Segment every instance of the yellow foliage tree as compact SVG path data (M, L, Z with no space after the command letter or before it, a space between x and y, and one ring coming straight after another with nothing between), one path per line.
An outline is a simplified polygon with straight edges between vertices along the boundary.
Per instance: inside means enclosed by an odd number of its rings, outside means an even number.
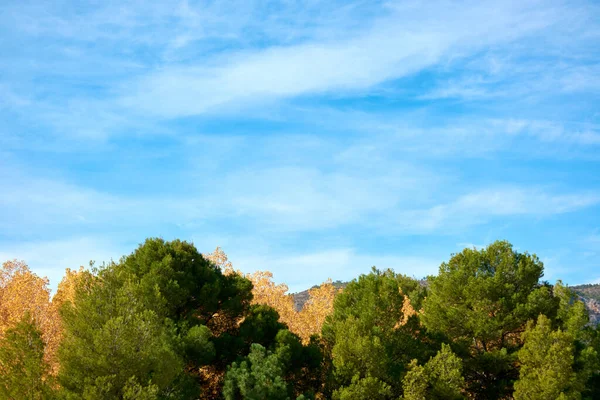
M341 290L335 287L330 279L317 287L309 290L309 299L299 313L299 335L304 341L308 341L311 335L320 334L325 318L333 312L333 305L336 294Z
M288 294L288 286L284 284L276 284L273 280L273 274L268 271L259 271L249 274L244 274L240 271L236 271L221 248L217 247L215 251L203 256L222 269L225 274L232 273L239 273L249 279L253 285L253 304L263 304L272 307L279 313L281 321L287 325L289 329L300 337L306 344L310 339L310 335L319 334L325 319L333 310L333 301L338 291L330 280L320 286L309 291L309 299L303 308L299 312L295 308L293 295Z
M92 276L82 266L77 270L66 269L63 278L59 284L56 293L53 297L51 302L49 311L51 315L55 320L54 324L55 326L54 330L55 338L47 348L47 360L50 365L52 374L58 373L59 367L57 351L63 335L63 329L62 320L60 316L60 308L67 302L74 303L77 287L82 283L85 276Z
M56 294L53 296L52 301L53 306L58 309L66 302L74 302L75 298L76 290L78 286L82 281L86 272L83 267L80 267L79 270L72 270L68 268L65 270L65 274L58 286Z
M51 367L51 371L55 372L57 366L56 355L60 339L60 318L55 309L51 307L50 298L49 279L42 278L31 272L26 263L22 261L13 260L3 263L0 273L0 337L4 336L5 331L19 323L26 314L30 316L35 324L42 333L42 338L45 344L44 359Z
M220 247L216 247L215 251L213 253L203 254L202 255L204 258L210 261L215 265L221 269L223 273L227 275L236 272L241 274L241 271L234 271L232 264L228 259L227 255L224 252Z

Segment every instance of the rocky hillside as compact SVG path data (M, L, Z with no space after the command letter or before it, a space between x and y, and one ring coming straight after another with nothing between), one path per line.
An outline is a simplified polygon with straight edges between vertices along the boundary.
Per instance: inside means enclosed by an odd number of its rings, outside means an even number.
M579 285L571 287L575 292L579 294L586 305L590 316L590 321L594 324L600 323L600 284L586 284L584 285Z
M300 292L294 293L292 295L294 299L294 305L296 310L299 311L303 308L304 304L308 301L309 297L309 290L320 287L317 284L310 289L308 289ZM332 283L337 289L342 288L346 286L349 282L343 282L339 280Z
M571 288L581 295L585 297L590 299L594 299L600 302L600 284L585 284L583 285L572 286Z

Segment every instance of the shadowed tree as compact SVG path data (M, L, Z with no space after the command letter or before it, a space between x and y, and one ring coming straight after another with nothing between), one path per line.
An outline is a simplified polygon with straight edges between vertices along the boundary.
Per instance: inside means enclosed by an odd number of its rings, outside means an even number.
M283 377L283 366L277 355L269 352L260 344L254 343L251 347L250 353L247 358L239 363L234 362L229 369L226 375L223 395L226 400L247 399L245 400L279 399L284 400L289 398L287 384Z

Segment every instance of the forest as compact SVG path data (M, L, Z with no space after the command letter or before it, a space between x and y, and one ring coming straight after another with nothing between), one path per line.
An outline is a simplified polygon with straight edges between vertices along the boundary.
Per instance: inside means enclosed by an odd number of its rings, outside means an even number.
M236 270L220 247L210 254L201 254L191 242L149 238L130 254L100 267L68 269L53 296L48 279L34 274L24 261L5 261L0 271L0 399L141 399L299 399L407 399L498 399L535 400L600 399L600 330L589 322L588 313L578 294L566 285L544 281L544 265L536 255L518 251L507 241L497 241L482 249L467 248L441 263L438 274L422 281L387 270L373 269L343 286L329 281L310 289L307 300L299 310L284 284L276 284L268 271L245 274Z

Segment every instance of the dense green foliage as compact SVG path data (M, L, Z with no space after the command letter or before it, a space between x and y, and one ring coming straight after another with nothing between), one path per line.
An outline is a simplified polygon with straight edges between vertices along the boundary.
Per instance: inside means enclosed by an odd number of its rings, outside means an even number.
M581 373L577 374L574 368L575 364L575 357L574 338L568 331L552 330L551 321L541 314L535 326L531 323L524 334L525 344L519 352L519 359L521 363L520 378L515 384L515 391L514 396L516 400L525 399L579 399L585 383L586 374Z
M15 327L11 328L5 332L4 338L0 342L0 399L29 399L34 400L51 398L52 391L48 381L44 379L47 371L47 365L43 362L44 344L40 333L27 314Z
M464 379L462 375L462 361L453 353L448 345L443 344L441 350L423 366L417 365L416 360L412 361L409 367L410 369L405 376L403 382L404 400L432 399L438 399L457 400L465 397L460 393L464 385Z
M372 396L384 398L402 395L401 378L409 362L413 359L427 360L430 354L435 354L435 345L419 326L416 316L403 323L404 292L416 303L420 303L424 294L424 290L417 281L395 274L391 271L380 272L374 269L371 274L362 276L356 281L352 282L335 299L333 314L329 316L323 328L323 337L332 360L333 398L349 398L360 393L368 393Z
M225 278L200 255L192 245L177 241L168 243L158 240L148 240L145 245L119 263L100 270L77 294L76 301L63 309L65 336L60 350L61 366L59 381L69 398L122 398L132 385L139 386L141 390L154 390L163 398L180 398L197 392L194 383L193 369L212 361L215 351L208 328L203 324L220 309L221 303L234 305L225 312L236 312L244 307L237 292L228 288L232 282Z
M478 398L504 398L512 393L512 384L518 377L517 352L522 345L521 334L529 320L536 319L540 313L555 318L558 307L557 299L552 295L552 287L548 284L539 282L543 271L543 265L535 255L516 253L508 242L497 242L482 251L466 249L441 265L438 276L429 278L429 294L424 304L423 323L427 328L443 333L448 339L459 356L465 359L465 375L468 391Z
M227 373L223 392L225 399L230 400L241 398L250 400L271 399L288 399L288 392L286 383L283 377L284 366L278 355L270 353L260 344L254 343L251 347L250 353L247 358L239 363L234 362Z
M388 270L375 270L347 284L333 302L333 310L326 319L321 333L303 341L283 323L277 310L263 304L252 304L252 282L236 273L226 273L203 257L191 243L150 238L132 254L102 268L80 273L72 299L61 303L61 333L58 376L54 377L45 358L43 336L35 319L27 316L0 335L0 399L139 399L143 400L212 398L239 399L437 400L482 399L600 399L600 331L589 325L586 308L573 291L559 282L554 285L541 281L544 266L535 255L516 252L508 242L497 242L482 250L466 249L441 265L438 276L429 277L426 284Z

